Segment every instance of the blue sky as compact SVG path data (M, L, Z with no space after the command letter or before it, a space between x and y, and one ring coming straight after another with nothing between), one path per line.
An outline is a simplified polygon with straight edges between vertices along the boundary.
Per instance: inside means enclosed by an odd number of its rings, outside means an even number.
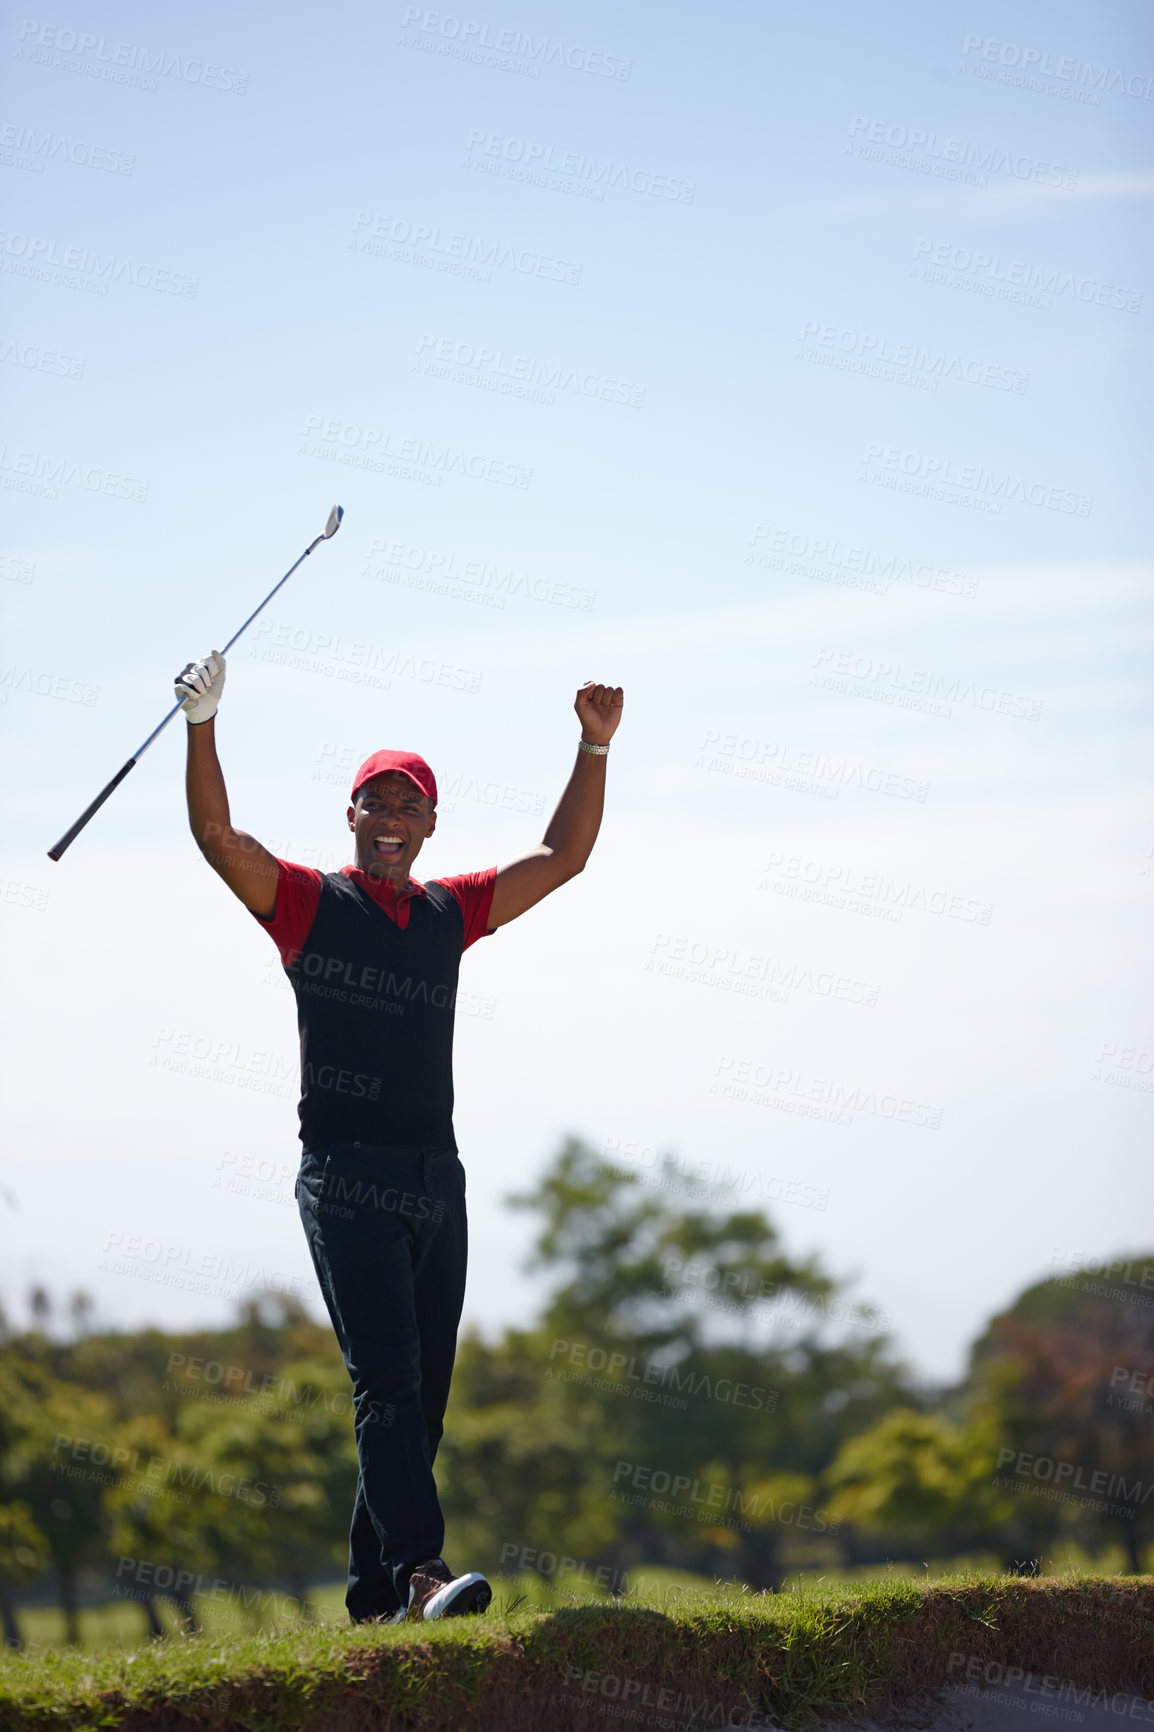
M126 4L10 19L0 42L5 88L3 656L7 831L2 910L10 980L0 1300L18 1315L29 1283L90 1290L107 1322L220 1319L259 1277L317 1298L295 1209L294 1013L271 944L200 860L185 827L180 729L164 735L59 866L44 852L169 706L173 671L226 638L342 502L347 518L232 652L218 733L236 821L283 855L332 869L343 863L347 767L385 743L422 751L442 785L441 817L417 875L477 869L535 846L571 769L576 687L591 676L626 688L601 840L584 876L465 956L456 1049L457 1137L469 1174L473 1256L466 1315L487 1327L525 1317L536 1289L516 1272L528 1224L501 1207L571 1131L648 1171L665 1148L715 1182L714 1201L762 1199L795 1252L815 1251L887 1315L905 1352L927 1376L952 1377L982 1320L1031 1278L1141 1247L1148 1211L1154 1028L1144 956L1154 884L1148 765L1149 535L1150 130L1154 43L1139 5L855 9L509 6L453 14L420 7L204 8L178 19Z

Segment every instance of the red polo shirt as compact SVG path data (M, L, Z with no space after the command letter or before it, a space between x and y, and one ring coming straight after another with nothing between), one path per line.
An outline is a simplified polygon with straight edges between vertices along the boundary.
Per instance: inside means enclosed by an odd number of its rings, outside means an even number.
M320 894L321 874L319 870L278 859L279 872L275 912L270 920L254 915L277 944L284 966L291 966L303 945L316 916ZM460 906L464 923L464 950L482 936L492 935L488 923L497 869L494 865L478 872L450 876L433 881L446 887ZM398 893L390 881L373 877L355 866L345 865L340 871L375 901L402 931L407 928L411 898L427 894L424 884L411 878Z

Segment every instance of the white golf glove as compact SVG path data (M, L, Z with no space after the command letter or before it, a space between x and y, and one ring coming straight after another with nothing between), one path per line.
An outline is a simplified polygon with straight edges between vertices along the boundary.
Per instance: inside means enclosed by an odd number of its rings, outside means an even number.
M175 677L174 690L190 724L201 724L215 715L225 683L226 667L224 655L213 650L208 656L189 664Z

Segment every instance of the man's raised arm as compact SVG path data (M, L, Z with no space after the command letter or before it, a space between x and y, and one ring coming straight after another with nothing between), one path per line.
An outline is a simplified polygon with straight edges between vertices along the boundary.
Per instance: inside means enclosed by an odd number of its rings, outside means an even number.
M498 868L488 923L491 929L509 922L584 869L596 840L602 818L607 754L579 748L573 771L539 848ZM607 747L619 724L623 705L623 689L588 682L578 692L574 707L582 725L583 745Z
M205 859L249 910L267 920L275 913L279 866L276 858L254 838L232 827L226 788L215 745L215 715L225 680L225 660L217 651L200 661L188 664L175 681L175 692L186 712L188 743L186 785L190 829Z

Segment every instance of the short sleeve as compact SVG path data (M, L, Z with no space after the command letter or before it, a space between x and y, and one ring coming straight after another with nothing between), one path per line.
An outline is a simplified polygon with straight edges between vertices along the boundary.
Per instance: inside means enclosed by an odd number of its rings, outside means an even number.
M494 891L497 869L495 865L480 871L441 878L436 881L449 890L460 906L464 922L464 949L483 936L491 935L488 931L488 920Z
M278 859L279 872L275 910L271 919L267 920L258 915L253 915L276 943L285 967L292 965L303 945L315 918L320 896L321 875L318 870Z

